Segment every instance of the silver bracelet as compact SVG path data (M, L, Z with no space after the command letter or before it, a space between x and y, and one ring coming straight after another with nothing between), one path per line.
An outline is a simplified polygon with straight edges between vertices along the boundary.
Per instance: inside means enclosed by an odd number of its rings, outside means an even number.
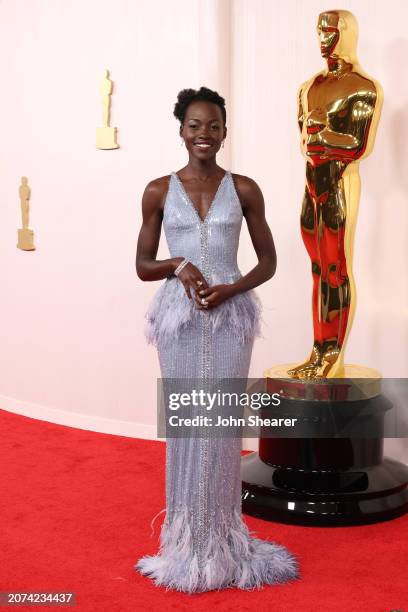
M182 269L186 266L189 261L188 259L184 258L183 260L174 271L174 275L178 276Z

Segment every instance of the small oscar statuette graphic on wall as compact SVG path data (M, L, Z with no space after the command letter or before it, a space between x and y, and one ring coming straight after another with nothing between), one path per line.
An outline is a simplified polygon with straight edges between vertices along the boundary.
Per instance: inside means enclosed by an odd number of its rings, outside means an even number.
M22 228L18 230L18 242L16 246L21 249L28 251L35 250L34 241L34 235L33 230L28 228L29 222L29 201L31 193L31 189L28 185L28 179L24 175L21 179L21 184L19 188L19 193L21 206L22 224Z
M99 149L107 150L120 148L117 142L117 127L109 127L110 119L111 96L113 88L113 84L109 77L109 71L105 69L99 88L102 99L103 114L102 115L102 127L97 127L96 140L96 147Z

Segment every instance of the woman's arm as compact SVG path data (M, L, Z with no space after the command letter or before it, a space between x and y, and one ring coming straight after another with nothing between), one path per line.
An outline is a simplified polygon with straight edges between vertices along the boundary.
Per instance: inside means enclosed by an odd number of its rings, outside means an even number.
M169 187L169 177L165 176L151 181L146 187L142 199L142 224L137 242L136 263L136 270L140 279L146 281L154 281L172 276L175 270L185 257L175 257L164 260L156 260L160 238L163 215L163 204ZM198 268L189 262L178 275L178 279L183 285L188 299L192 300L191 288L197 289L199 285L204 288L208 288L208 283ZM197 299L195 300L198 308L203 308Z
M265 217L265 208L263 195L259 187L256 182L248 177L240 175L234 175L234 180L237 193L241 202L243 211L254 248L258 258L258 264L239 280L232 284L232 290L233 294L249 290L260 285L275 275L277 261L276 252L272 234Z
M144 281L153 281L165 278L171 276L184 257L176 257L164 260L156 260L160 238L163 213L162 206L168 187L168 177L161 177L148 183L144 191L142 199L142 223L138 239L135 265L137 274L140 279Z

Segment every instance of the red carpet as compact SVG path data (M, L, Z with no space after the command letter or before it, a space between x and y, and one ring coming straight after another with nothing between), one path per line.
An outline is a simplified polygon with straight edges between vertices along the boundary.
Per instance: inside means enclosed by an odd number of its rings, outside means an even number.
M150 538L150 520L164 505L164 442L155 442L95 433L39 421L0 410L1 444L0 455L1 509L1 550L0 591L74 591L77 596L77 607L19 606L14 610L42 610L71 609L83 612L167 611L172 610L207 611L217 605L218 610L292 612L387 612L393 610L408 610L407 552L408 516L375 525L346 528L318 528L283 525L245 517L247 525L261 537L284 544L299 557L302 575L301 580L292 584L266 587L261 591L244 592L234 589L193 595L171 592L153 585L149 579L138 574L131 567L141 555L156 553L159 529L165 513L156 518L154 537Z

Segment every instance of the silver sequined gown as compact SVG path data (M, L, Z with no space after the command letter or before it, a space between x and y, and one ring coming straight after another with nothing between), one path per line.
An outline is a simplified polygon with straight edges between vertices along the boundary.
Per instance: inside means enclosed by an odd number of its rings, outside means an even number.
M254 538L241 518L241 489L240 464L241 438L215 437L210 434L204 437L167 438L166 447L166 516L162 527L158 555L141 557L135 566L138 571L151 577L157 585L190 593L232 587L251 589L267 584L286 582L298 576L298 565L294 556L281 545ZM146 315L146 339L157 347L162 378L198 378L204 382L212 378L247 378L254 339L260 332L261 305L258 296L253 290L238 294L209 310L200 310L187 298L182 282L174 275L167 278L156 293ZM171 257L184 256L199 268L210 285L235 282L242 275L237 265L237 253L243 214L231 173L227 171L220 183L205 220L201 220L178 175L172 171L163 214L163 225Z

